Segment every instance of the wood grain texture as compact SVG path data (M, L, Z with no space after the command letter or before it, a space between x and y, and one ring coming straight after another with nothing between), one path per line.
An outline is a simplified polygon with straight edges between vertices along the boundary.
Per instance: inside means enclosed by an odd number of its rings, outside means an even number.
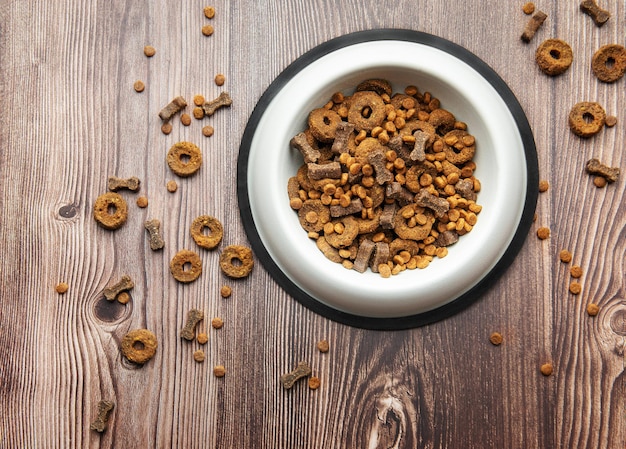
M549 17L529 45L518 39L528 18L521 10L522 2L407 0L285 1L215 1L216 18L207 20L198 1L148 2L59 0L55 2L1 0L0 5L0 252L6 260L0 267L0 447L247 448L624 448L626 441L626 386L625 197L624 180L597 190L582 167L593 156L612 166L626 167L623 82L600 84L590 70L591 55L603 43L624 43L625 2L605 2L613 17L600 29L572 1L537 4ZM253 107L274 78L297 57L324 41L350 32L384 27L405 28L433 33L466 47L494 68L516 94L529 119L537 144L541 178L550 181L550 189L539 197L537 219L519 256L501 279L480 300L456 316L422 328L395 332L366 331L332 322L309 311L284 292L258 263L249 279L233 282L219 272L217 251L200 251L205 273L194 284L180 285L169 274L169 261L180 248L196 249L187 229L200 214L216 215L225 225L224 244L247 243L236 200L236 161L240 139ZM130 211L128 223L115 233L98 228L92 217L93 202L105 190L108 175L139 177L150 205L144 210L135 206L136 194L124 192ZM175 96L215 98L224 89L235 100L230 108L185 128L175 119L171 135L162 135L157 112ZM573 103L598 100L619 122L592 139L580 140L567 129L567 115ZM533 64L536 45L550 36L566 39L575 51L574 65L561 77L548 78ZM201 171L191 178L175 178L164 163L167 149L180 139L199 142L205 158ZM125 362L118 347L128 330L146 327L156 334L160 344L155 358L139 369ZM200 345L182 340L178 335L190 308L204 309L207 318L199 327L210 335L204 364L194 362L193 353ZM286 392L277 380L301 360L307 360L323 384L314 392L301 383ZM103 289L127 273L135 280L131 303L125 306L102 299ZM581 295L568 294L569 266L558 261L558 251L567 247L583 270ZM142 222L153 217L162 221L166 247L157 253L150 250ZM101 435L89 429L101 398L116 402L107 431ZM551 238L541 242L534 235L537 226L550 226ZM556 367L553 376L543 377L538 368L548 361ZM600 315L591 319L584 310L590 302L600 305ZM488 340L494 330L502 333L505 342L496 348ZM234 288L231 298L220 298L219 288L226 283ZM212 376L214 364L227 367L224 379ZM210 38L201 35L201 26L211 23L216 31ZM323 355L314 345L325 338L331 350ZM53 287L64 280L71 289L59 296ZM223 329L209 328L213 316L224 318ZM145 81L146 91L137 94L132 87L136 79ZM202 137L201 126L214 126L215 136ZM226 74L223 89L212 81L216 73ZM154 45L157 55L146 59L143 46ZM177 179L179 190L170 194L164 184Z

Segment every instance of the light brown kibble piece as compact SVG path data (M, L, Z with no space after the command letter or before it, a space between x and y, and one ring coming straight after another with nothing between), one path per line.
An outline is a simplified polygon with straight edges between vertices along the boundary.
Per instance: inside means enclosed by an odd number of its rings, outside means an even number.
M207 343L209 339L207 334L203 332L204 333L199 333L196 338L197 342L202 345L206 344Z
M210 25L204 25L202 28L202 34L206 36L211 36L214 32L214 27Z
M498 346L503 343L503 336L498 332L493 332L490 336L489 340L493 345Z
M597 304L591 303L587 306L586 310L588 315L594 317L592 316L596 316L599 312L599 308Z
M537 229L537 235L539 239L544 240L549 238L550 234L550 229L547 227L541 227Z
M550 363L546 363L542 365L540 369L541 373L545 376L550 376L553 372L553 365Z
M226 80L225 75L221 74L217 74L214 79L216 85L219 86L223 86Z
M196 362L200 363L204 362L205 358L205 354L203 350L197 350L193 353L193 357Z
M321 382L319 378L315 376L313 376L308 379L308 385L311 390L315 390L319 388L321 384Z
M574 278L578 278L582 277L583 271L581 267L577 265L575 265L570 268L570 275Z
M176 182L177 181L171 180L167 182L166 187L168 191L172 193L177 191L178 186Z
M533 14L535 10L535 4L532 2L527 2L523 5L522 9L523 13L527 15Z
M218 317L216 317L212 319L211 324L214 329L219 329L223 327L224 323L222 319Z
M325 353L329 351L329 342L326 340L321 340L316 344L317 348L320 352Z
M144 208L148 206L148 198L144 196L139 196L136 201L136 205L141 208Z
M571 283L569 287L569 290L572 294L577 295L581 293L582 289L582 287L580 283L575 281Z
M595 176L593 179L593 183L596 187L601 188L602 188L606 187L607 183L607 179L601 176Z
M571 262L572 258L572 256L571 252L565 249L564 249L560 251L559 256L560 260L564 263L567 263Z
M607 115L605 119L605 126L610 128L611 127L615 126L617 123L617 117L613 115Z
M214 133L214 129L212 126L208 125L202 128L202 132L205 137L211 137Z
M138 80L134 83L133 87L136 92L143 92L145 88L145 85L142 80Z
M215 14L215 8L212 6L205 6L203 9L204 14L206 18L210 19L214 18Z
M195 119L200 120L204 117L204 110L200 107L195 107L194 109L193 107L192 113Z
M227 298L231 296L232 292L232 288L229 286L226 285L222 286L220 290L220 294L223 298Z
M181 119L180 117L181 123L185 126L189 126L191 123L191 117L189 114L185 113L184 113L182 114L181 115Z
M152 46L150 45L146 45L144 48L144 52L145 56L150 57L154 56L156 52L156 49Z
M225 367L222 365L216 365L213 370L214 375L217 377L224 377L226 373Z
M205 97L202 95L198 94L193 97L193 103L197 106L202 106L205 102Z
M164 123L163 125L162 123L161 129L162 133L166 135L170 134L172 130L172 126L171 123Z
M544 193L542 192L546 192L549 188L549 182L546 180L542 180L540 181L539 182L539 192Z
M60 282L60 283L56 285L55 289L57 293L61 294L65 294L68 290L69 289L69 285L65 282Z
M129 301L130 303L131 298L130 294L126 291L123 291L118 294L116 298L117 302L121 304L127 304Z

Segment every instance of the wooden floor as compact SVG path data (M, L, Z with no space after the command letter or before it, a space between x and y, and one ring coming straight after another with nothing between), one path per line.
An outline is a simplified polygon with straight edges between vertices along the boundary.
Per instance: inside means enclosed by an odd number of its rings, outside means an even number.
M625 43L626 2L600 0L613 16L602 28L580 11L577 1L536 2L548 17L530 44L519 39L529 17L522 12L522 2L489 0L214 1L215 18L207 19L197 1L1 1L0 8L0 255L0 440L1 448L164 447L191 448L518 448L623 449L626 445L626 295L624 277L626 254L625 179L597 189L583 167L594 156L611 166L626 167L624 82L600 83L591 72L591 56L602 44ZM550 189L539 197L536 220L518 257L500 280L479 301L449 319L411 330L380 332L346 326L313 313L283 291L258 262L249 278L233 281L220 274L219 251L201 251L204 272L196 282L183 286L169 275L169 262L179 248L197 249L188 232L192 219L205 213L219 218L224 225L223 245L248 244L237 206L236 160L245 125L262 93L287 65L318 44L346 33L377 28L406 28L435 34L467 48L491 66L509 85L527 114L537 144L540 178L549 181ZM140 193L121 192L129 204L128 223L114 233L97 226L92 214L95 199L106 190L110 175L140 178ZM223 89L231 94L233 105L187 127L174 119L172 134L163 135L158 113L174 96L215 98ZM598 101L618 123L590 139L577 138L567 127L569 108L579 101ZM544 75L533 61L538 43L553 36L568 41L575 54L567 73L555 78ZM201 171L189 178L176 177L165 165L165 151L181 139L199 142L205 155ZM125 361L119 350L123 335L137 328L149 328L159 340L155 357L140 368ZM308 361L322 386L311 391L303 381L287 392L278 380L301 360ZM189 309L202 309L206 317L198 328L210 337L206 346L179 338ZM135 282L128 305L105 301L102 291L127 273ZM162 251L150 251L143 222L158 217L166 244ZM101 399L115 402L105 433L89 430ZM569 294L570 266L582 266L581 294ZM535 233L539 225L551 228L551 238L539 241ZM488 340L493 331L503 334L503 344L494 347ZM571 264L558 261L561 249L573 252ZM599 314L591 318L585 310L590 302L599 305ZM134 202L139 195L148 197L149 206L141 210ZM327 339L331 350L321 354L315 344ZM233 287L229 299L219 296L222 284ZM145 44L157 49L152 59L142 54ZM192 354L203 348L206 360L197 364ZM227 78L223 87L216 86L214 76L220 72ZM541 375L540 366L552 363L553 375ZM214 316L224 320L221 330L210 327ZM64 295L54 291L60 281L70 286ZM218 364L227 369L224 378L212 374ZM214 136L202 136L204 125L214 126ZM143 93L132 89L138 79L146 83ZM165 189L171 179L179 183L176 193ZM213 25L212 36L201 34L204 25Z

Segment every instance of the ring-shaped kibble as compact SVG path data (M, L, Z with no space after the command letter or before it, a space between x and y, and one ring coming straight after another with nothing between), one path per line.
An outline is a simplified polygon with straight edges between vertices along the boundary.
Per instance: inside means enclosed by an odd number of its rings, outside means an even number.
M475 154L476 147L474 143L468 145L464 144L464 138L467 136L471 136L466 130L452 130L443 137L444 143L444 152L448 161L456 165L460 165L472 160ZM450 145L445 142L449 139L453 139L457 141L455 145Z
M321 200L313 199L305 200L302 206L298 211L298 216L301 226L308 232L317 232L321 231L326 223L330 221L330 209L323 204Z
M155 334L146 329L139 329L131 331L124 336L121 342L121 350L123 355L131 362L139 364L144 364L154 357L158 344Z
M415 210L414 204L410 204L405 206L396 212L394 219L394 231L399 238L407 240L421 241L428 237L431 231L434 220L433 214L428 210L424 210L423 215L425 215L427 219L425 224L421 225L410 226L407 224L407 220L404 216L405 211L411 209Z
M167 163L171 170L177 175L183 177L187 177L192 175L198 171L202 163L202 154L200 148L193 143L184 141L176 143L169 149L167 156Z
M194 281L202 274L202 262L198 254L190 250L183 249L174 256L170 262L170 270L174 278L181 283L189 283Z
M579 102L572 107L568 119L570 128L574 134L580 137L587 138L592 136L601 131L605 123L606 113L604 109L599 103L593 102Z
M382 79L368 79L358 84L355 91L373 91L380 95L385 94L391 96L392 92L392 87L388 80Z
M336 134L337 127L342 120L338 113L332 110L324 108L319 108L311 111L308 118L308 123L311 134L318 140L326 143L334 141Z
M432 111L429 117L428 122L436 131L440 135L444 135L449 132L453 130L456 122L455 116L450 112L444 109L439 108Z
M235 278L243 278L249 275L252 270L254 265L253 254L250 248L240 245L230 245L224 249L220 256L219 263L222 270L228 277Z
M602 82L611 83L616 81L622 78L626 72L626 48L617 44L609 44L601 47L594 53L591 64L594 75Z
M571 66L573 59L573 53L571 47L564 41L560 39L547 39L536 49L536 61L540 69L546 74L550 76L554 76L562 74Z
M359 233L359 224L356 218L350 215L331 221L335 225L339 223L343 225L344 229L341 234L335 232L325 235L327 242L333 247L338 249L350 246Z
M213 249L218 246L222 239L224 233L223 226L217 218L207 215L201 215L193 220L190 230L191 236L198 246L207 249ZM209 235L204 235L204 229L209 229Z
M370 131L374 128L381 125L385 119L387 115L384 102L380 96L376 93L371 91L362 91L353 93L348 112L348 122L354 124L357 131L361 130Z
M126 222L128 215L128 209L126 201L124 200L122 196L114 192L108 192L101 195L96 199L94 206L94 218L99 225L104 228L110 230L114 230L119 228Z

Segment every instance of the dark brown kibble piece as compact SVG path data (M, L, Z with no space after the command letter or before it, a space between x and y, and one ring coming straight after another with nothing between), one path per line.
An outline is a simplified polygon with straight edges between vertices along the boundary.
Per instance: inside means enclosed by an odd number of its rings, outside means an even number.
M204 111L207 116L211 116L219 109L223 107L230 107L232 104L232 100L228 92L222 92L218 97L210 101L205 103L203 106Z
M324 163L326 164L308 163L307 166L307 172L310 179L315 180L319 180L327 178L332 179L340 179L342 172L340 163L335 161L336 162Z
M136 177L132 177L124 179L114 176L108 177L108 189L111 191L117 191L125 189L135 192L140 189L140 180Z
M195 331L197 324L204 319L204 313L200 310L196 309L192 309L188 311L185 325L181 331L181 337L188 341L194 340L196 336Z
M604 25L610 18L610 14L609 11L603 9L598 6L595 0L583 0L580 4L580 8L583 12L591 17L596 25L600 27Z
M152 46L148 45L144 47L144 52L145 56L150 57L154 56L156 52L156 49Z
M137 92L143 92L145 88L145 84L141 80L137 80L133 85L134 90Z
M134 284L131 278L127 275L123 275L120 280L111 286L104 289L103 294L108 301L112 301L116 299L117 295L121 292L130 290L134 288Z
M626 48L621 45L615 44L609 44L601 47L593 54L591 65L594 75L601 81L607 83L612 83L617 81L623 77L626 72Z
M102 400L98 402L97 415L95 420L90 424L90 429L101 433L106 430L108 421L111 413L114 408L114 403L110 401Z
M490 341L493 345L497 346L502 344L503 340L503 336L499 333L497 332L493 332L490 336Z
M286 390L292 388L296 381L305 377L309 376L312 372L310 367L305 361L300 361L294 370L288 373L284 374L280 377L280 381L282 385Z
M149 235L149 242L151 250L156 251L162 249L165 245L164 241L161 234L161 222L157 219L153 219L145 222L144 226L147 231Z
M613 168L601 163L598 159L594 158L588 161L586 165L586 171L591 174L601 176L609 182L616 182L619 177L620 171L619 167L613 167Z
M548 15L541 11L537 11L529 20L526 25L520 38L525 42L530 42L530 41L546 19Z
M317 162L321 155L320 151L314 148L310 145L304 132L302 132L294 136L290 141L290 145L294 148L298 149L302 155L305 163L313 163Z
M353 268L356 271L361 273L365 272L369 264L369 261L374 251L375 247L375 243L369 239L364 239L361 243L358 249L356 257L354 261Z
M573 59L573 51L568 43L560 39L547 39L536 49L536 62L544 74L551 76L556 76L562 74L571 66Z
M368 161L374 169L376 176L376 182L380 185L393 181L394 177L393 173L385 167L387 161L385 155L381 149L377 149L369 153L368 157Z
M606 117L606 113L603 107L598 102L580 102L575 104L570 111L568 118L569 125L572 132L580 137L587 138L591 137L601 131L604 126Z
M452 230L446 230L438 235L434 242L435 246L440 247L446 247L451 245L455 243L459 240L459 236L457 232Z
M348 141L354 130L354 124L345 121L341 121L337 126L335 133L335 138L332 145L331 150L333 153L340 154L348 151Z
M435 214L435 216L439 218L443 216L449 210L450 206L449 202L443 198L437 197L424 188L419 191L415 196L414 200L417 205L431 209Z
M330 209L330 216L336 218L354 214L359 212L363 210L363 206L362 202L360 198L355 198L350 201L350 204L346 207L339 205L331 205L329 209Z
M164 122L168 121L177 113L186 107L187 103L183 97L177 96L160 111L158 115Z

